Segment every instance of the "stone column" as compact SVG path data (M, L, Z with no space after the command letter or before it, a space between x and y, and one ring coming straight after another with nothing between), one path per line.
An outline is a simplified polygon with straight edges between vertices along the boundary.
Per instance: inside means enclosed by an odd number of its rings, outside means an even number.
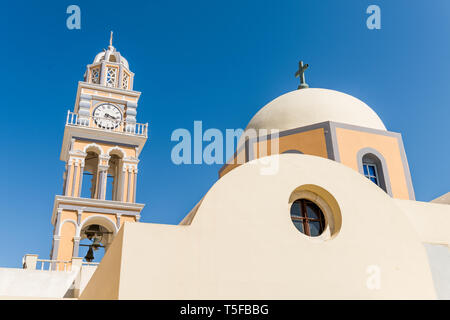
M107 180L107 172L109 167L106 165L99 165L98 167L99 171L98 188L99 186L98 199L105 200L106 196Z
M68 168L67 164L65 167L65 170L63 174L63 185L62 194L65 195L65 193L67 181L68 171L67 173Z
M122 161L122 165L119 171L120 171L120 176L119 189L119 193L118 200L125 203L126 199L124 199L124 194L125 180L126 170L126 166Z
M72 256L74 257L78 257L79 252L79 248L81 237L75 236L73 240L74 243L73 252Z
M59 248L60 240L60 236L58 235L54 235L53 238L53 247L51 255L51 260L57 260L57 257ZM56 264L54 263L52 263L52 270L55 270L56 266Z
M73 175L72 183L71 196L73 197L75 196L76 188L77 185L76 185L78 174L79 163L78 159L74 162L73 167L74 168Z
M70 157L67 163L67 171L65 187L64 195L67 196L69 196L68 192L70 183L69 185L70 178L72 175L73 160Z
M59 235L59 230L61 222L61 215L63 210L62 208L58 208L57 211L55 222L54 235Z
M134 204L136 201L136 195L137 179L137 171L138 173L137 166L134 170L133 176L134 176L133 186L133 190L132 201Z
M77 220L78 228L81 224L81 220L83 211L82 209L78 209L77 212Z
M80 168L79 179L79 183L78 188L77 197L79 197L81 196L82 186L84 171L84 160L82 160Z
M132 179L131 181L132 174L132 170L130 166L127 171L127 181L128 179L127 188L127 201L125 202L131 202L132 200Z

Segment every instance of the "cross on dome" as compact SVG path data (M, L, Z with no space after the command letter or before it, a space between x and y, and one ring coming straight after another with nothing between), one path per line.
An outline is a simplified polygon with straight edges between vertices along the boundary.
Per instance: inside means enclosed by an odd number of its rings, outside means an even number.
M296 72L295 75L296 79L298 76L300 79L300 84L298 87L298 89L310 88L308 87L310 86L306 83L304 74L306 70L309 66L309 64L303 64L303 61L299 61L299 68Z

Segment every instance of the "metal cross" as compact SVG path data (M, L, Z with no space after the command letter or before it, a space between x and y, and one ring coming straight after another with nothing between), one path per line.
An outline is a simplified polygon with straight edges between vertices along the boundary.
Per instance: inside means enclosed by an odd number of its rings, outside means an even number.
M295 74L296 79L298 76L300 79L300 84L298 87L298 89L309 88L308 83L307 85L305 81L305 77L304 73L309 66L308 64L303 65L303 61L300 61L299 64L299 69Z

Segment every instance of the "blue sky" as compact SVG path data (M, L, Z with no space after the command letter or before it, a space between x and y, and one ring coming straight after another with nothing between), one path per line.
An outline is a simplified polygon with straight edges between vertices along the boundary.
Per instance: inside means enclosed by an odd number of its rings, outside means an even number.
M138 183L137 200L147 205L143 212L142 222L177 224L216 181L219 165L177 166L171 163L170 152L175 143L170 141L171 132L178 128L192 129L194 120L203 120L203 128L244 128L253 115L269 101L297 87L297 81L293 76L300 58L311 65L306 78L311 87L330 88L350 94L364 101L378 113L389 130L402 133L417 199L427 201L450 191L448 161L450 157L448 120L450 116L449 61L450 1L365 1L361 0L283 1L108 1L40 1L2 2L0 13L2 48L0 55L3 75L1 89L3 115L1 119L3 156L0 163L6 173L0 181L0 266L17 267L25 253L36 253L48 259L52 236L51 213L55 194L61 194L64 163L59 158L67 110L73 108L78 81L82 80L86 65L108 44L110 30L114 30L114 46L129 60L131 70L136 73L134 89L142 92L138 110L138 122L150 122L150 137L141 155ZM372 3L381 7L382 30L368 30L366 26L366 9ZM67 30L66 25L66 7L75 3L81 7L81 30Z

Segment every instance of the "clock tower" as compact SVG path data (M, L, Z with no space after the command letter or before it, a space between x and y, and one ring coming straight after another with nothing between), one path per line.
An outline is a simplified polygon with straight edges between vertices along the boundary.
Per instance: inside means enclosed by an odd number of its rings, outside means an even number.
M124 221L138 222L144 205L136 202L136 195L139 155L147 139L148 124L136 123L137 110L140 93L133 90L134 73L130 70L128 61L112 46L112 33L109 48L97 54L92 64L87 65L84 80L79 82L73 111L68 110L60 158L66 163L62 194L55 197L51 221L54 227L51 260L59 262L66 262L81 255L80 248L85 246L89 249L85 260L94 261L93 252L103 248L105 252Z

